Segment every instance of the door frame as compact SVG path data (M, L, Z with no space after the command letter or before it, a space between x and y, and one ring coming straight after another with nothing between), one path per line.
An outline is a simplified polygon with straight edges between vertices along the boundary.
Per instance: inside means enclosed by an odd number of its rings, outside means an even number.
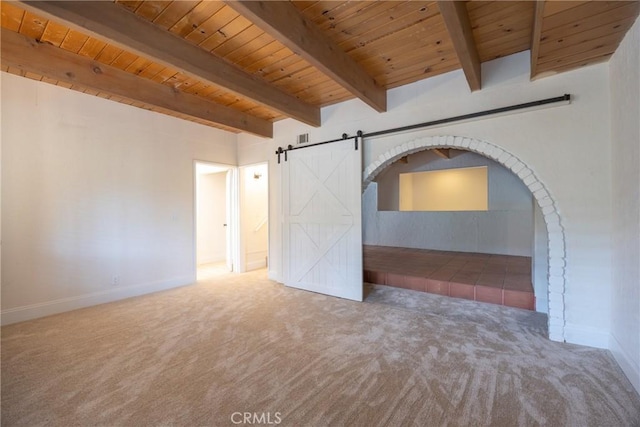
M237 266L236 272L242 273L247 271L246 249L246 237L242 230L244 229L243 225L241 212L243 211L242 201L244 189L243 184L244 169L259 166L266 166L268 183L267 190L267 220L266 224L267 230L267 254L268 260L270 253L270 242L271 238L270 225L271 218L270 214L271 202L271 183L270 164L267 160L262 162L259 162L238 166L237 178L238 198L238 243L237 264L233 264ZM269 266L267 263L267 269Z
M240 258L239 211L239 203L238 166L204 160L193 159L192 172L193 185L192 189L193 209L193 222L192 235L193 241L192 260L194 281L197 280L197 189L197 165L202 164L219 168L221 172L227 171L229 184L226 189L227 211L230 215L227 219L228 235L231 241L227 241L227 246L231 246L230 255L230 259L232 267L232 272L237 272Z

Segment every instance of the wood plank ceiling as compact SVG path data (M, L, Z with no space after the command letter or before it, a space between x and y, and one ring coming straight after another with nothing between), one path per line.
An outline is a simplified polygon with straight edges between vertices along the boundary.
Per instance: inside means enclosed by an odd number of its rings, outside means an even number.
M321 107L357 97L379 112L386 110L386 90L462 68L472 91L481 89L480 63L530 49L532 80L608 60L640 13L639 1L325 1L231 2L209 1L119 1L111 2L24 2L2 1L2 49L0 61L4 71L234 132L247 132L270 138L274 121L290 117L319 127Z

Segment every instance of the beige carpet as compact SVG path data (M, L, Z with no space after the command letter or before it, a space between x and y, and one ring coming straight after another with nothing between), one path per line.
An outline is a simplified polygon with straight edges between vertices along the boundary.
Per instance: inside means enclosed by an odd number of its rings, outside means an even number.
M247 412L252 425L321 426L489 426L640 426L640 399L607 351L551 342L544 337L544 317L533 312L381 286L371 287L366 303L357 303L291 289L267 280L264 270L239 276L227 275L182 288L14 325L2 328L2 426L75 425L147 426L234 426Z

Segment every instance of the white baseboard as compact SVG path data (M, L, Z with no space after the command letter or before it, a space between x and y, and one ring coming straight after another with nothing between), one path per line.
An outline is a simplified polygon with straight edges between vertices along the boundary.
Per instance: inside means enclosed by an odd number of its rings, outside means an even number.
M564 333L565 342L581 345L605 349L609 349L609 332L602 329L566 323Z
M262 259L264 260L260 260L249 262L247 262L246 267L246 271L250 271L258 269L264 268L268 265L266 265L266 260Z
M71 297L63 298L55 300L2 310L0 313L0 324L5 325L38 318L105 303L182 286L195 283L195 276L189 275L166 280L123 287L115 288L103 291Z
M639 366L633 362L625 350L624 350L615 336L611 333L610 338L610 345L609 347L615 359L637 392L640 393L640 366Z
M246 258L245 271L250 271L267 267L267 257L268 251L257 251L255 252L250 252L246 254Z
M197 261L198 265L208 264L213 263L221 262L226 260L226 256L227 255L223 254L221 255L211 256L199 258L198 259Z

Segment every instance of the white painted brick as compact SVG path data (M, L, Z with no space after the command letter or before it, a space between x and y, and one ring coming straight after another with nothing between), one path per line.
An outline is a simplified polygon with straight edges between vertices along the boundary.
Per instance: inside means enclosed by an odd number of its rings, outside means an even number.
M542 187L542 188L533 191L533 193L537 200L540 200L546 198L550 198L550 196L546 189ZM540 185L542 186L541 182Z
M564 241L559 239L549 239L548 249L549 259L554 258L565 258L566 254L564 245ZM564 256L560 256L561 253Z
M545 214L544 219L547 224L551 224L555 223L560 224L560 218L557 212L554 209L554 211L547 214Z
M461 145L464 148L469 148L471 141L471 139L467 138L462 138Z
M550 309L548 315L548 321L549 331L551 335L552 328L555 332L563 331L565 322L564 317L564 310L559 311Z
M517 174L526 166L522 162L518 160L510 168L513 173Z
M408 143L405 143L400 146L400 149L402 153L406 153L409 149L409 147Z
M549 313L550 315L549 321L553 318L555 322L562 322L564 321L563 317L564 307L566 305L564 299L563 294L554 292L550 292L548 296L550 301L554 300L555 301L560 301L562 307L558 310L553 310L553 313Z
M565 258L566 256L564 245L559 245L548 249L548 256L550 257L554 257Z
M536 194L536 192L542 189L543 189L543 185L539 181L530 185L529 184L529 189L535 196Z
M553 201L550 198L546 197L547 198L537 199L538 205L542 208L544 207L553 205Z
M548 243L548 252L550 257L563 256L565 255L564 241L560 239L556 239L552 240L550 239Z
M511 168L518 160L515 156L511 156L504 164L507 168Z
M554 300L564 302L564 293L556 292L549 292L549 298Z
M548 235L548 240L550 245L550 247L553 242L555 244L556 242L560 243L564 243L564 238L563 233L557 232L549 232Z
M463 146L464 141L464 137L459 136L455 136L453 140L453 145L458 146Z
M565 305L563 300L561 299L552 299L550 298L548 302L549 306L549 311L552 312L560 312L564 311L564 307Z
M549 268L563 268L566 266L566 262L563 258L555 257L554 257L549 260Z
M532 174L532 171L528 168L526 166L520 170L517 174L518 177L523 180L528 176Z
M548 278L549 287L559 287L563 289L565 284L564 277L558 276L552 276ZM555 291L561 293L564 291Z
M514 157L509 153L505 152L498 158L498 160L499 162L504 165L506 164L508 160L509 160Z
M565 287L564 284L562 285L549 285L548 290L549 293L553 293L560 294L564 292L565 291Z
M564 291L564 285L549 285L548 290L550 292L560 293L560 292Z
M565 271L564 267L550 266L549 269L549 274L552 276L560 276L564 275Z
M407 146L409 150L412 150L416 148L416 144L415 140L414 140L407 142Z
M481 141L477 144L479 145L476 147L477 152L482 153L484 153L488 146L488 145L485 141Z
M475 151L477 148L479 144L479 141L474 139L470 141L469 145L469 149Z
M547 231L550 232L562 232L563 230L562 226L558 223L551 223L547 224Z
M548 234L550 233L554 233L561 234L563 237L563 241L564 239L564 229L562 225L558 223L551 223L547 225L547 230Z
M548 320L549 334L549 339L554 341L563 342L564 340L564 319L561 317L552 317L550 316Z
M562 343L565 342L563 332L563 328L559 326L552 328L549 325L549 330L548 337L550 341Z
M483 153L486 157L491 158L496 148L495 146L491 145L488 144L486 148Z
M548 205L548 206L541 207L542 214L545 215L545 216L550 214L555 213L555 209L552 205Z
M496 160L504 153L504 152L505 151L498 147L495 147L490 157Z
M445 135L437 137L437 140L434 140L434 143L438 145L444 146L448 145L447 142L447 138L449 138Z
M537 179L532 173L524 178L523 179L524 184L528 186L529 186L539 181Z

